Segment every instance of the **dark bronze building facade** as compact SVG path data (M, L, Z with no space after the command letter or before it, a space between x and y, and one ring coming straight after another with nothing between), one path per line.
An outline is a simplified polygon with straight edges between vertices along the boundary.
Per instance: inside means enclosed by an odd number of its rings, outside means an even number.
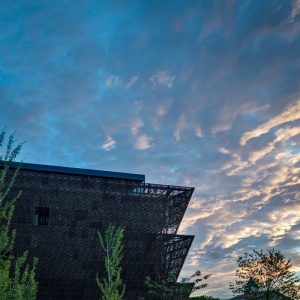
M187 235L178 235L177 231L193 192L194 188L145 183L145 175L121 173L30 164L23 164L14 188L23 192L16 206L13 225L17 230L15 249L19 254L28 249L31 257L36 256L39 260L37 271L37 279L39 283L39 290L38 299L44 300L71 299L83 299L92 300L100 297L95 278L97 272L104 274L101 251L96 236L96 230L104 231L111 223L125 229L122 270L122 276L126 284L126 299L133 300L137 299L143 294L145 277L150 276L154 279L159 280L166 279L172 271L178 276L194 237Z

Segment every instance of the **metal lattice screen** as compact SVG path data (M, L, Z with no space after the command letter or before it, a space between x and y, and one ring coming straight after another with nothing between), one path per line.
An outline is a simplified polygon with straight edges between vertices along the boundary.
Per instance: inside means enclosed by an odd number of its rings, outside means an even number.
M95 277L97 272L105 272L101 267L102 256L96 238L96 230L105 230L111 223L125 228L123 271L123 276L128 290L127 299L132 299L144 290L144 278L149 275L158 279L167 278L171 272L178 276L193 239L192 236L176 235L177 231L193 192L193 188L172 186L117 179L28 171L21 170L15 186L15 191L22 189L22 196L15 208L14 225L17 230L16 251L20 253L28 249L31 255L39 258L37 277L40 283L39 299L63 299L82 299L99 299L99 292L96 286ZM48 226L40 226L33 222L37 207L47 208L49 212Z

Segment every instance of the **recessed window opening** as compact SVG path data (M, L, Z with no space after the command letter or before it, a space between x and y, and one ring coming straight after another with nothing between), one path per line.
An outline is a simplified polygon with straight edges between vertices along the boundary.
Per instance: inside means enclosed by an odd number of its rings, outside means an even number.
M35 225L48 225L49 221L49 207L37 207L35 213Z

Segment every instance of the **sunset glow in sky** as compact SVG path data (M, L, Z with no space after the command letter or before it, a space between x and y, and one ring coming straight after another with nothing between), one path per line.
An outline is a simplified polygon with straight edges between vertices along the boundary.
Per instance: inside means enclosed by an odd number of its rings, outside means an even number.
M300 271L300 20L300 1L281 0L225 1L152 1L50 0L24 0L10 1L0 0L0 129L7 125L8 131L17 130L17 139L27 141L22 156L26 162L146 174L146 182L194 186L195 191L179 232L197 235L182 272L182 277L200 268L203 272L213 273L209 288L202 291L212 296L229 297L228 282L233 278L237 255L253 248L277 247L291 259L296 271Z

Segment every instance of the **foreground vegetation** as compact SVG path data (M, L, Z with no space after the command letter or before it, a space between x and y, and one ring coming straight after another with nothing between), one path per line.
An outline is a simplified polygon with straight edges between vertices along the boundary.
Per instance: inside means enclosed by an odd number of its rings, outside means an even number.
M96 280L102 295L101 300L122 300L124 296L125 292L125 285L121 278L121 273L122 269L121 266L123 246L122 243L124 232L124 230L111 225L102 235L98 230L97 234L104 256L104 262L106 274L101 276L97 274Z
M0 160L5 162L4 167L0 171L0 256L0 300L32 300L36 299L37 293L37 283L35 277L35 271L37 263L37 259L34 259L31 265L28 262L28 253L26 250L21 256L17 256L14 252L14 243L17 230L11 229L11 224L16 202L22 193L20 192L15 195L11 195L11 191L17 176L19 169L15 170L13 173L9 173L10 164L14 162L21 149L22 145L21 143L14 147L14 136L11 134L6 145L4 154L0 155ZM0 150L5 144L6 133L3 130L0 134Z
M254 250L250 253L245 253L237 259L238 267L236 274L238 278L234 283L230 283L230 288L234 294L244 294L262 297L267 300L273 299L279 295L283 295L291 299L299 299L300 295L300 289L299 285L300 281L295 272L291 271L292 265L290 260L285 259L284 255L278 249L271 249L265 252L262 250L258 251Z
M176 282L177 278L173 273L168 280L164 280L161 282L152 281L150 277L146 277L145 283L147 299L158 299L173 300L177 300L188 299L190 294L193 292L206 288L209 285L205 282L212 274L203 275L198 269L192 276L182 279L180 283Z

